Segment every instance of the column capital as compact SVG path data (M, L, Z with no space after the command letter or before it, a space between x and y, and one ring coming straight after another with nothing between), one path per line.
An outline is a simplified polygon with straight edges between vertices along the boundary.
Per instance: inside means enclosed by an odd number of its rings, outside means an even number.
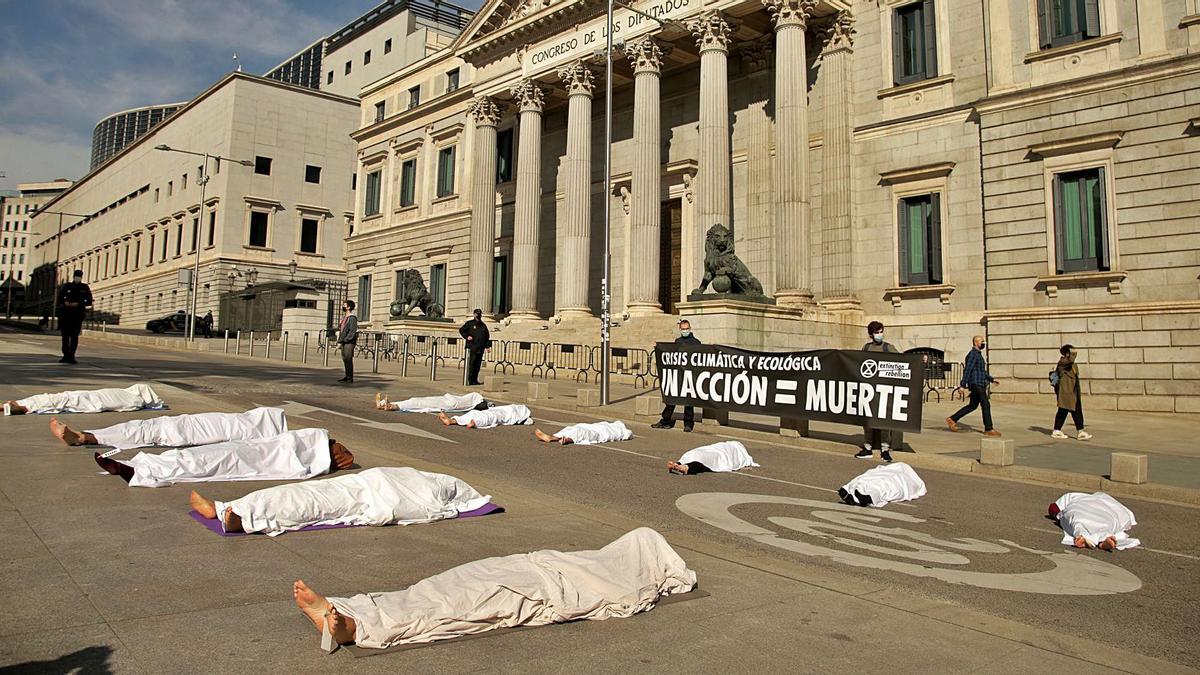
M473 100L468 109L468 113L475 122L476 126L489 126L494 127L498 125L501 117L501 108L493 98L486 96L479 96Z
M757 72L765 70L771 66L774 47L773 36L768 34L758 39L743 44L740 50L741 56L749 72Z
M625 43L624 48L625 57L633 64L635 74L644 72L659 73L663 62L663 57L670 52L671 47L660 42L651 37L645 37Z
M822 53L829 53L843 49L848 50L852 48L856 33L854 16L850 12L840 11L829 21L822 26L822 35L825 42L822 49Z
M592 96L595 83L595 73L593 69L581 61L576 61L558 69L557 75L567 87L569 96L579 95Z
M807 27L808 21L813 15L818 0L761 0L769 12L775 25L777 31L789 27L797 27L803 30Z
M701 14L696 18L686 22L685 24L695 37L697 45L702 53L706 51L716 51L727 52L734 27L729 19L721 12L714 10L710 10Z
M522 81L511 89L511 92L518 104L518 108L520 112L525 112L532 111L541 113L544 106L545 92L543 88L533 81L528 79Z

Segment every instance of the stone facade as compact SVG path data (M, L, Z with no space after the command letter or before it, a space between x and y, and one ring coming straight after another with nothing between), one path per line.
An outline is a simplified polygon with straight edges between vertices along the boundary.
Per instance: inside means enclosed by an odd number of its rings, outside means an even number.
M378 170L384 207L366 215L359 191L354 235L346 242L352 298L359 279L371 279L371 327L385 328L397 270L445 265L444 303L449 317L462 318L475 306L497 311L497 337L554 342L597 342L604 270L604 215L611 214L611 293L616 345L644 347L669 336L677 314L689 316L702 339L767 350L860 346L866 321L881 319L898 347L941 349L949 362L961 362L975 334L987 334L996 376L1006 380L998 395L1046 396L1046 375L1064 341L1079 346L1089 406L1183 411L1196 409L1194 325L1200 304L1196 134L1200 110L1200 12L1194 0L1101 0L1079 4L1073 36L1039 22L1039 9L1059 0L641 1L633 6L665 19L661 26L618 9L620 53L614 53L612 183L603 185L604 102L602 10L564 0L531 5L490 1L452 46L363 90L363 126L353 134L359 146L359 180ZM1058 175L1097 166L1105 168L1105 217L1104 253L1095 269L1060 271L1054 248ZM716 222L732 228L738 255L778 304L767 309L720 301L687 302L703 272L705 233ZM430 83L434 96L379 122L367 117L377 102L396 100L417 83ZM439 167L452 146L454 189L438 194ZM459 71L461 89L447 93L437 85L449 70ZM492 308L495 283L504 297ZM1150 343L1129 346L1140 332Z

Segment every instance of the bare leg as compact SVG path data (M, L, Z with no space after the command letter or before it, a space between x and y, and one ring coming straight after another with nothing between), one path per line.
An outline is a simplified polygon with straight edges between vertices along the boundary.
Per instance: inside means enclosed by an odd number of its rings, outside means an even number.
M53 435L61 440L68 446L76 446L92 444L97 444L95 437L91 434L86 432L80 433L70 429L68 426L58 421L56 417L52 417L50 421L50 428Z
M552 435L547 434L539 429L535 429L535 436L539 441L548 443L553 442L556 440Z
M133 467L123 463L107 458L101 456L100 453L94 453L94 458L96 462L102 469L111 474L119 476L127 483L131 480L135 473Z
M453 424L453 420L444 413L446 412L438 412L438 419L446 426L450 426Z
M354 619L338 613L324 596L320 595L311 589L301 580L297 580L293 586L293 596L298 607L313 623L319 633L327 624L332 636L340 644L352 642L356 631L356 625Z
M223 515L222 522L224 531L228 533L240 532L244 532L241 519L237 514L232 511L231 507L227 507Z
M5 404L9 409L10 414L15 415L22 415L27 413L28 409L20 405L16 400L10 400L5 402Z
M375 405L376 409L386 411L394 411L399 409L398 405L389 402L386 397L386 393L378 392L375 398Z
M204 517L208 519L216 519L216 506L214 501L204 497L194 490L191 491L189 500L191 508Z
M686 475L688 473L689 467L685 464L675 461L671 461L666 464L670 472Z
M345 446L330 438L330 446L331 462L333 466L333 470L342 470L350 468L354 462L354 456Z

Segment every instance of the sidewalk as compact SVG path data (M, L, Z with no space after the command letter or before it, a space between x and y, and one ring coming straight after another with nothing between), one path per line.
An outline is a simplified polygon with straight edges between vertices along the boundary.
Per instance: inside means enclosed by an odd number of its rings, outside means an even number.
M1050 438L1054 410L1028 403L993 403L995 427L1016 444L1014 467L979 465L982 420L978 410L960 422L960 433L950 433L943 421L964 403L944 395L942 401L928 401L924 408L922 432L904 434L905 448L897 455L915 466L1066 485L1081 490L1103 490L1127 495L1200 504L1200 443L1194 438L1200 415L1132 412L1099 410L1087 416L1087 430L1095 436L1087 442L1076 441L1070 419L1064 429L1072 438L1058 441ZM544 379L521 373L493 374L494 363L484 363L483 380L503 379L498 391L487 385L483 395L501 401L527 402L530 382L546 383L548 398L537 400L540 406L569 411L584 411L600 417L638 419L638 396L650 397L640 407L654 417L661 409L655 389L634 386L630 377L613 376L609 407L582 406L580 391L598 389L596 381L575 381L572 371L558 371L558 378ZM808 438L789 438L779 435L778 419L731 413L729 426L719 428L722 435L784 444L808 450L839 453L852 453L863 439L857 427L812 421ZM1147 455L1151 482L1141 485L1114 483L1107 479L1112 452L1128 452ZM157 336L121 330L104 334L91 330L86 337L177 349L189 349L180 336ZM438 368L436 381L450 391L462 392L463 373L451 359ZM429 382L429 370L421 359L407 367L407 378ZM224 352L224 339L198 339L193 350ZM380 360L378 373L400 377L401 367L398 361ZM307 364L321 368L325 356L310 342ZM300 345L292 343L287 352L288 364L298 365L302 357ZM248 358L247 342L243 339L240 357L235 355L234 342L229 340L229 358ZM356 359L356 372L371 372L371 359ZM271 360L282 361L283 350L277 341L272 347ZM254 358L263 360L266 349L259 341ZM341 366L339 357L330 353L328 366ZM716 428L698 423L697 429L702 433Z

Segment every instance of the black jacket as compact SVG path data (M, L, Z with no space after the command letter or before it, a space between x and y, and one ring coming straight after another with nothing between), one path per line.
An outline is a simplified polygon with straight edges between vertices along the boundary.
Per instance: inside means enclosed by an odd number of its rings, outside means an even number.
M694 344L698 345L702 342L693 334L686 336L679 335L674 341L674 343L679 344Z
M57 299L57 313L59 317L69 317L82 319L87 308L92 306L93 300L89 286L85 283L72 281L64 284L59 288ZM76 303L75 307L68 307L66 303Z
M463 324L460 328L460 334L464 339L468 339L467 348L474 350L482 350L488 347L490 339L490 333L487 325L483 321L472 318Z

